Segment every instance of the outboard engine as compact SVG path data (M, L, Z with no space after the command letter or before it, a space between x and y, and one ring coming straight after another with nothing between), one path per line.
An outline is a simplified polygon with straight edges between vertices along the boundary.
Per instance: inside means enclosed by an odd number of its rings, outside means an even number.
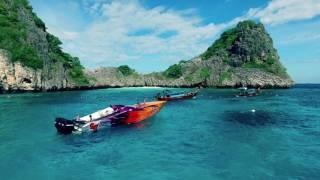
M75 131L75 122L74 120L70 120L63 118L59 118L59 117L55 119L55 126L58 132L64 134L71 134L74 129Z

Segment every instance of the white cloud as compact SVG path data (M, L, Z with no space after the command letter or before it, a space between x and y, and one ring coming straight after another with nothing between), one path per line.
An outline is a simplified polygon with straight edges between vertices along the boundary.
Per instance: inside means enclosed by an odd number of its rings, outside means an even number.
M248 15L250 17L256 18L260 19L260 21L266 24L270 24L273 25L286 23L290 21L292 21L310 19L319 15L320 15L320 0L273 0L268 3L267 7L263 8L253 8L249 10Z
M72 52L87 64L91 64L101 65L104 61L106 66L108 66L108 62L113 61L136 60L143 60L148 61L148 56L153 55L161 57L165 61L170 61L175 62L181 59L188 59L204 51L213 40L216 35L229 24L202 24L202 19L196 16L192 8L185 11L175 11L161 6L150 9L145 8L137 1L132 2L116 1L110 2L100 2L98 4L91 4L90 7L95 10L100 9L96 14L100 14L86 29L85 31L73 34L64 33L61 37L71 36L73 41L65 44L64 47L67 51ZM162 36L165 34L170 34L167 36ZM147 33L143 32L147 29ZM61 36L61 33L56 34Z
M53 34L63 41L71 41L76 39L79 38L79 33L77 32L67 31L61 30L61 29L54 26L51 26L48 31L52 34Z

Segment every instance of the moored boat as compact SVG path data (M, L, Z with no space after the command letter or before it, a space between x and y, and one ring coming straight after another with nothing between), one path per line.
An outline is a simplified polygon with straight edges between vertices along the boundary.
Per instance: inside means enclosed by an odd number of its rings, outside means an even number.
M162 93L158 93L156 96L156 99L162 101L172 101L177 100L190 99L195 97L198 93L198 89L195 90L190 92L183 92L175 93L171 93L171 91L167 90L163 91Z
M246 87L237 88L240 90L240 91L238 95L235 96L238 97L250 97L259 95L261 92L260 88L254 89L253 88L249 89Z
M137 123L147 119L159 112L166 102L167 101L156 101L152 102L148 102L140 103L133 105L125 106L127 105L113 105L109 107L91 114L82 117L78 117L72 120L61 118L56 118L55 122L55 126L58 132L65 134L70 134L74 132L80 132L88 130L95 131L100 127L107 125L111 125L128 124Z

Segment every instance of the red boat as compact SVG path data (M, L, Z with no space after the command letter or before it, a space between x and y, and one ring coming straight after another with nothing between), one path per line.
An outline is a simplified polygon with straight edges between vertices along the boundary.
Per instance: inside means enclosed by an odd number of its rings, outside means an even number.
M190 99L194 97L198 94L198 88L197 90L189 92L172 93L171 94L169 90L167 90L162 92L162 95L160 92L156 97L156 99L160 101L172 101L177 100Z

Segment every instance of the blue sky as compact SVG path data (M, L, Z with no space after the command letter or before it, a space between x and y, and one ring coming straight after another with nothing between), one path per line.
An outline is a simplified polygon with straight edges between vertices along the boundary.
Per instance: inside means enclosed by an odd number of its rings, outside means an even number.
M118 66L126 63L142 73L164 70L169 66L183 59L188 60L205 51L224 30L233 26L241 20L252 19L264 23L274 41L274 45L278 50L281 60L294 80L299 83L320 83L320 0L193 0L104 0L30 0L31 4L38 15L46 23L49 32L59 37L63 42L63 49L75 56L79 57L83 65L89 68L95 68L101 66Z

